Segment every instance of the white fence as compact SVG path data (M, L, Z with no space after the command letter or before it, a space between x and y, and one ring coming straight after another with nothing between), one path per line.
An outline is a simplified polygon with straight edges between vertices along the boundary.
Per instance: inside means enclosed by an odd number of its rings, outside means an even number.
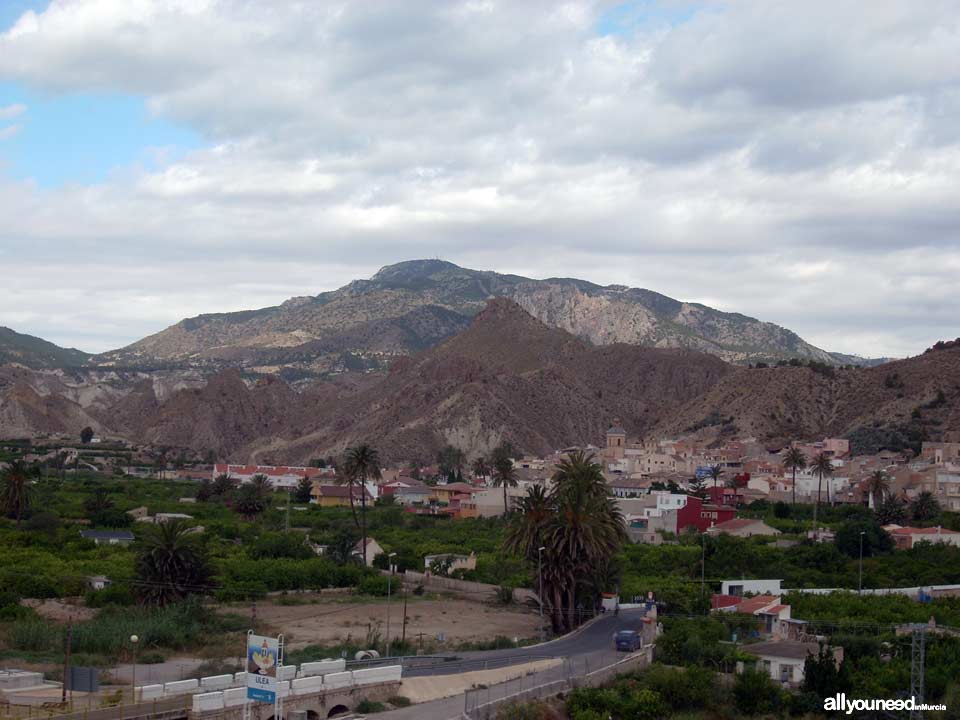
M158 684L137 686L137 699L143 701L192 694L196 697L204 697L201 703L206 709L206 704L218 702L213 696L220 697L224 692L231 693L229 697L238 696L233 690L242 690L245 698L246 672L240 672L233 674L225 674ZM314 684L297 684L300 679L318 679L321 683L324 676L333 673L344 673L347 662L343 659L328 659L321 661L303 663L298 670L296 664L278 667L278 677L288 689L292 682L294 688L314 687ZM227 700L227 706L232 704Z
M291 681L279 681L278 686L279 697L301 696L346 688L390 682L400 682L403 668L397 665L350 671L345 671L297 678ZM229 688L222 691L193 694L193 711L197 713L213 711L241 705L246 701L246 688Z

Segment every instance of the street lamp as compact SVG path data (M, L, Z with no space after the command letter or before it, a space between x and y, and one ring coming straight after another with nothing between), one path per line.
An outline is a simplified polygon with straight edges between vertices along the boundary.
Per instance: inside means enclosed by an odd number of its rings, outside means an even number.
M392 585L393 566L392 559L397 555L396 551L388 554L388 566L389 570L388 581L388 598L387 613L386 636L386 654L388 658L390 655L390 604Z
M866 531L860 531L859 536L859 570L858 591L858 595L862 593L862 581L863 559L863 539Z
M538 548L538 589L539 611L540 639L542 644L544 638L543 617L543 602L542 563L542 552L546 549L544 545Z
M132 634L129 639L132 646L133 653L132 674L132 684L131 688L132 692L133 704L136 704L136 670L137 650L139 638L136 634Z
M703 600L705 596L705 542L706 532L701 534L702 555L701 564L701 600Z

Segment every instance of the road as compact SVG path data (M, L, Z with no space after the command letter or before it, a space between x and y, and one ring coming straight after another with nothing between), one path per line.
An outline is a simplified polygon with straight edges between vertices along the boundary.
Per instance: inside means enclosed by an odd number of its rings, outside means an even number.
M569 664L549 669L525 680L527 687L564 679L572 669L578 673L611 665L624 655L613 650L613 636L617 631L629 629L640 631L644 610L624 610L617 616L607 615L595 620L571 635L538 645L505 650L463 652L449 656L451 660L404 668L404 677L450 674L510 664L547 657L559 657L569 659ZM452 696L376 715L379 720L450 720L461 717L464 706L464 694ZM505 688L499 696L494 686L493 697L502 697L510 691Z
M419 663L415 657L404 660L404 676L413 677L428 675L452 674L476 669L514 664L522 659L565 658L578 658L613 650L613 635L620 630L640 630L645 610L623 610L616 616L609 614L599 617L573 633L542 644L517 648L483 651L471 651L434 656Z

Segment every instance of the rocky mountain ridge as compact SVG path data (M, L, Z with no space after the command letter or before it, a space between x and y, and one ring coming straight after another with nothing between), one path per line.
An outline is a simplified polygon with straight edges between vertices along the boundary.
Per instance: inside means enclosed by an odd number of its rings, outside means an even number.
M835 364L855 361L853 356L835 355L811 345L790 330L740 314L722 312L703 305L678 301L650 290L617 286L602 286L571 278L531 279L519 276L467 269L441 260L416 260L386 266L368 280L354 280L339 289L312 297L295 297L278 306L241 312L210 314L190 318L121 349L101 354L90 361L95 364L120 367L188 366L221 369L225 367L258 368L293 380L296 376L314 378L354 369L384 369L395 358L413 354L455 335L491 298L509 298L539 320L599 345L619 343L661 348L683 348L706 352L736 363L796 358Z

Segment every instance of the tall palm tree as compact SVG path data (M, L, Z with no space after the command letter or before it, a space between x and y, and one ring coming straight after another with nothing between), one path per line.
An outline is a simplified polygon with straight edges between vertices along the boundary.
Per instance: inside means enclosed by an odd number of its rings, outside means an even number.
M269 478L263 474L255 474L251 479L250 485L253 489L253 493L259 498L263 500L267 499L273 491L273 485Z
M592 455L576 451L559 463L553 478L553 489L548 493L536 485L518 502L504 541L504 550L523 556L530 567L539 573L542 546L542 597L555 631L572 628L575 623L576 600L579 593L588 594L594 602L597 593L606 590L611 581L610 560L620 548L625 538L623 519L603 478L601 466L594 462Z
M612 557L621 547L626 537L622 514L611 496L600 465L594 462L594 455L576 451L557 464L550 496L557 509L556 518L546 529L544 545L548 548L548 557L557 562L565 569L564 588L566 592L567 627L571 628L577 623L574 614L578 585L582 579L598 572L604 573Z
M825 453L821 452L812 460L809 467L812 473L816 474L818 477L817 499L815 504L813 517L814 523L814 531L816 532L817 528L816 524L819 505L821 500L821 494L823 478L831 476L833 472L833 466L831 460Z
M137 594L144 604L163 606L183 599L191 594L206 591L212 576L212 570L206 553L197 535L184 520L175 520L164 523L146 526L137 547L136 569L138 577Z
M886 496L890 494L890 480L886 473L881 469L877 469L871 473L867 480L866 490L870 499L871 499L874 510L878 509Z
M792 471L792 478L793 482L792 493L792 503L796 506L796 479L797 471L805 469L807 465L806 455L797 447L791 447L785 454L783 458L783 464L785 468Z
M487 477L490 473L490 464L486 458L481 456L474 460L472 466L472 470L475 477L480 478Z
M714 464L709 469L709 476L713 479L714 487L714 499L716 502L716 491L720 478L723 474L723 468L718 464Z
M381 478L381 472L378 452L372 446L362 443L347 450L342 463L344 476L348 479L348 484L350 491L351 506L353 506L353 488L359 486L361 504L361 544L363 562L367 565L366 496L367 498L366 484L367 480L377 480Z
M16 519L16 527L20 529L23 512L30 508L33 500L33 491L31 478L32 472L21 460L13 460L0 475L2 482L0 489L0 505L5 513Z
M503 491L504 511L505 518L509 512L507 487L516 487L518 483L516 470L510 457L504 454L500 454L494 460L492 474L492 482L494 487L502 487Z

